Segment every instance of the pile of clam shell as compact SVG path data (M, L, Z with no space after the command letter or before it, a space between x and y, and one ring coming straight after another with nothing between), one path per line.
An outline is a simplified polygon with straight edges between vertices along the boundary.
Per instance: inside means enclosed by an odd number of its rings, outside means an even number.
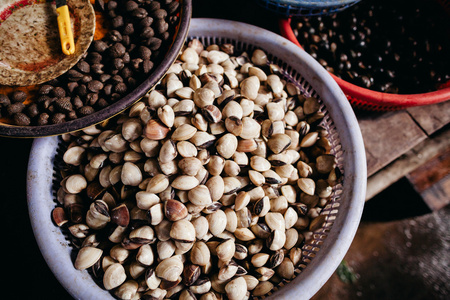
M185 46L178 59L158 85L126 112L107 122L62 136L67 148L62 156L63 163L57 167L63 176L56 196L60 204L52 212L54 222L68 231L77 254L74 264L76 269L88 269L102 287L121 299L226 299L239 300L266 296L277 284L294 279L296 268L302 259L302 246L312 238L313 232L321 228L327 218L320 211L330 200L335 185L340 176L326 131L320 124L324 116L317 98L304 96L295 83L286 81L264 51L256 49L251 53L236 53L232 44L212 45L206 47L194 38Z

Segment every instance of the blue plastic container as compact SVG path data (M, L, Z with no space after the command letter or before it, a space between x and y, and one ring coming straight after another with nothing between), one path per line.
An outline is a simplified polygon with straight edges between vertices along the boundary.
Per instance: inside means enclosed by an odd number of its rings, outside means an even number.
M296 16L313 16L324 15L334 13L345 9L360 1L361 0L255 0L258 4L269 10L278 14L285 17Z

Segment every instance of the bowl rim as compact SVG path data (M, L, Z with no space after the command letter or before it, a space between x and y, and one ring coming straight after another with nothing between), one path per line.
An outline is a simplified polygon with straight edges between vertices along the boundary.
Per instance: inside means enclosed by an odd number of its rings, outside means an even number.
M309 299L317 292L333 273L342 260L349 247L358 228L364 204L367 178L366 161L363 141L360 129L353 111L344 94L332 77L308 54L293 43L283 37L272 32L252 25L234 21L215 19L201 19L193 18L190 27L189 37L207 36L232 37L237 40L243 40L256 47L267 48L265 43L270 43L280 53L289 53L294 63L315 70L305 77L316 90L321 88L319 92L334 122L342 143L344 152L344 169L345 183L342 188L347 201L341 201L339 211L326 239L315 257L301 273L288 284L271 295L269 299L284 299L290 297L297 299ZM48 201L52 194L51 188L52 180L48 174L53 174L53 160L58 142L58 137L47 137L34 140L31 151L27 177L27 195L31 222L36 239L40 249L50 268L61 283L75 297L80 290L72 287L80 281L73 281L73 276L89 275L89 278L81 277L80 282L86 280L90 282L87 287L95 285L94 281L86 271L79 271L74 269L72 261L69 256L70 249L60 229L54 225L50 219L51 210L55 205L54 200ZM47 242L50 236L58 237L52 242ZM103 295L105 291L96 285L97 290ZM65 261L61 263L57 256L64 256ZM39 182L46 179L45 188ZM60 264L65 264L67 268L61 268ZM85 286L82 290L89 290ZM94 299L93 294L89 299ZM58 259L58 263L53 262Z
M28 138L49 136L62 134L77 131L90 126L101 123L111 118L120 113L141 99L146 93L152 89L161 78L165 75L167 71L176 59L180 50L184 44L187 35L192 14L192 0L179 0L181 5L179 25L175 33L173 41L168 51L161 61L151 73L151 75L124 97L106 107L87 116L68 121L64 123L39 126L22 126L0 123L0 136Z

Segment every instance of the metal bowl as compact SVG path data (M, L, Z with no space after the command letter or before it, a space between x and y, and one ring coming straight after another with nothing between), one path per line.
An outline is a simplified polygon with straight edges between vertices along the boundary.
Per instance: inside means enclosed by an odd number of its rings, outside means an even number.
M186 39L192 12L192 0L179 0L180 4L180 12L172 43L159 63L155 65L150 75L140 84L136 88L120 99L108 106L87 116L82 117L59 124L46 125L42 126L18 126L0 122L0 136L19 137L39 137L55 135L76 131L104 121L121 112L136 102L148 92L164 76L166 72L175 60Z

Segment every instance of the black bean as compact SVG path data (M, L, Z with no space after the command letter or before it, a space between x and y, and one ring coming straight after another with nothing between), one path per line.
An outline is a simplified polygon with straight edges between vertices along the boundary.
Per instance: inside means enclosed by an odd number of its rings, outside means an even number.
M169 27L169 25L165 20L161 19L157 19L159 20L155 20L154 28L156 33L161 34L165 33L168 29Z
M89 82L93 79L91 75L84 75L80 81L79 82L83 83L87 83Z
M124 21L122 16L120 15L118 15L112 19L111 22L111 26L114 28L118 28L123 26L124 25Z

